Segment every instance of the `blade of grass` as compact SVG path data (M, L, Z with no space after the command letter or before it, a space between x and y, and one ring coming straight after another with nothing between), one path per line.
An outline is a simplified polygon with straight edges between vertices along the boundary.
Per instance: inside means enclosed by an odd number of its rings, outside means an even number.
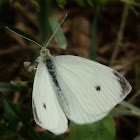
M39 2L40 6L40 33L41 41L44 47L45 45L46 44L48 39L49 39L50 32L49 19L49 15L50 17L52 10L51 12L52 8L51 10L51 5L50 0L40 0L40 4Z
M132 104L129 103L125 101L120 102L122 103L118 103L126 107L139 113L140 113L140 109Z
M98 19L100 11L100 4L97 2L96 10L95 13L92 26L91 34L91 38L92 38L90 50L89 55L90 59L96 61L96 51L97 47L96 40L97 29Z
M38 134L36 133L34 129L30 124L20 112L15 108L14 107L10 100L8 99L6 95L2 92L0 92L1 93L2 93L3 97L4 97L8 104L16 115L17 115L18 119L23 123L30 133L34 140L38 140L40 138Z
M66 49L67 45L67 42L63 32L60 26L57 31L54 36L55 36L56 41L58 44L62 49ZM52 32L55 32L56 29L59 25L60 24L56 18L52 18L50 19L49 20L49 21Z

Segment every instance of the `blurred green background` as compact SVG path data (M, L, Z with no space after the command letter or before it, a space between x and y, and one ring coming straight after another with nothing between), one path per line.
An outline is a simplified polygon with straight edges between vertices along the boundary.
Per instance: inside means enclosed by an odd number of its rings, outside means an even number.
M38 140L64 140L62 139L71 140L140 140L140 46L140 5L139 1L129 0L49 0L30 0L26 1L14 0L0 0L0 140L29 140L33 139ZM35 60L39 55L40 47L33 43L20 37L4 28L6 26L21 35L27 37L37 43L45 45L60 22L64 17L66 13L68 16L49 44L48 47L53 55L60 55L65 54L76 55L94 60L111 67L125 76L131 84L133 89L126 99L111 111L109 115L102 120L92 124L86 125L77 125L69 121L69 128L65 134L58 136L56 136L36 125L33 118L31 104L32 90L32 86L35 72L32 69L32 65L36 65ZM27 61L31 62L31 66L23 65Z

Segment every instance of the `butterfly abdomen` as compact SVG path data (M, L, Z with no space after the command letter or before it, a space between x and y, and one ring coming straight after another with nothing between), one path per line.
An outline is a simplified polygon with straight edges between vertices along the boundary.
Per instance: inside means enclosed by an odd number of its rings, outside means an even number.
M65 105L66 109L65 107L64 110L69 112L69 107L68 102L65 97L62 91L60 85L59 87L59 82L58 82L56 74L55 67L53 63L53 61L50 57L46 56L44 59L44 62L52 79L56 87L57 93L57 95L64 107Z
M52 79L56 87L61 90L61 89L57 80L55 69L55 68L51 59L52 58L46 57L45 56L44 62Z

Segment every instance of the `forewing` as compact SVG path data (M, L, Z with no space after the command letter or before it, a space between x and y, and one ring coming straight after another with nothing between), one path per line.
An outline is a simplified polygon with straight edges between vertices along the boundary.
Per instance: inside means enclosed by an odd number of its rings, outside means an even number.
M66 98L70 109L69 113L66 112L68 118L72 120L77 123L81 123L80 124L93 122L102 118L106 115L107 115L110 110L126 97L129 92L131 91L131 87L129 83L127 81L121 74L114 70L101 64L95 62L90 60L79 57L65 55L67 56L59 56L55 57L54 62L58 81L62 91Z
M39 63L35 76L33 88L32 102L33 112L34 118L37 124L41 126L42 128L47 129L52 132L56 134L60 134L65 132L67 129L67 119L59 104L58 100L56 96L56 90L54 84L52 80L44 63Z

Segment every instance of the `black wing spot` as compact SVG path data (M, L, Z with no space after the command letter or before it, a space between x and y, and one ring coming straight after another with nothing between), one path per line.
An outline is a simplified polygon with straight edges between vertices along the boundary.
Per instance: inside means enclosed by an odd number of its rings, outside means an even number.
M96 86L96 90L99 91L101 90L101 88L98 84L98 86Z
M43 103L43 106L46 110L46 106L45 103Z
M116 77L120 85L122 90L122 94L119 96L121 97L125 96L128 92L130 89L130 87L126 79L122 76L116 71L113 71L113 73Z
M32 105L33 109L34 117L37 122L41 124L41 121L40 121L38 116L37 113L34 101L33 99Z

